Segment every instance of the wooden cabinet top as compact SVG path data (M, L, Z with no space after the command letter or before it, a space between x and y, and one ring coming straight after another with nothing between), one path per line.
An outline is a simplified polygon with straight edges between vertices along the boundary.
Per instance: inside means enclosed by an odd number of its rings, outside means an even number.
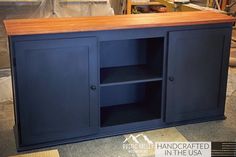
M94 31L107 30L126 29L156 27L177 26L194 25L203 24L226 23L234 22L235 18L226 15L208 11L195 11L191 12L175 12L152 14L124 15L93 17L67 18L56 18L34 19L19 19L5 20L4 23L6 29L7 35L11 36L20 35L48 34L54 33L77 32Z

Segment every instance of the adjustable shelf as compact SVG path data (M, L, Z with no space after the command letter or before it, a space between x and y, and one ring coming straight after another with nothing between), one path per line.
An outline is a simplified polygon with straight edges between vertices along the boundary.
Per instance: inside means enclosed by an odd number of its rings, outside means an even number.
M117 85L121 84L134 83L144 82L157 81L161 81L162 79L160 72L150 69L145 65L137 65L133 66L118 67L110 68L102 68L101 71L101 86Z

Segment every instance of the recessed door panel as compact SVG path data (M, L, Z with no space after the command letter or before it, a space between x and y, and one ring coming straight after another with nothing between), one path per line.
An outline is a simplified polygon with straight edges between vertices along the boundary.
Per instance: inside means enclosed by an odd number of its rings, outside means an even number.
M201 118L219 114L219 98L220 94L222 65L224 53L228 53L225 48L225 35L227 35L226 29L210 29L208 30L177 31L169 33L168 62L167 90L166 111L166 121L171 122L195 119L196 118Z
M17 104L20 115L19 114L20 119L21 141L24 145L40 143L63 139L73 138L96 133L98 126L98 91L90 89L90 86L97 86L98 82L97 63L97 39L92 37L90 38L82 38L64 39L48 40L32 41L16 42L15 45L16 74L17 96Z

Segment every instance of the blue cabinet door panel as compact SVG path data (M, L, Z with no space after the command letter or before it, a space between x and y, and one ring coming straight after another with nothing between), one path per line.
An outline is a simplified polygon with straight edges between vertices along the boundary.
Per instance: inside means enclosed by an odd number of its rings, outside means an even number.
M93 134L97 132L99 123L98 114L98 92L90 90L91 85L97 86L98 82L97 61L97 41L95 37L91 37L87 38L80 38L62 39L48 40L28 41L16 42L14 51L16 74L18 113L20 113L19 117L21 138L20 140L22 145L27 145L77 137Z
M227 58L225 54L229 52L228 47L229 29L207 29L203 30L193 30L170 32L169 35L168 58L168 67L166 105L166 122L174 122L214 116L219 116L224 114L224 104L220 104L220 100L223 96L219 93L225 89L221 89L222 79L222 65L226 64L228 63L223 63L224 58Z

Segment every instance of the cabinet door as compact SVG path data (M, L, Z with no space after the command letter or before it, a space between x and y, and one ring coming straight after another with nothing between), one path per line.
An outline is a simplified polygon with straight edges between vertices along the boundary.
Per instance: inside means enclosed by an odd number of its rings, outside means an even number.
M178 31L169 33L168 60L167 85L166 108L166 122L171 122L180 121L213 116L223 116L224 108L224 97L227 74L227 61L229 52L230 34L230 29L211 29L207 30Z
M87 38L58 39L50 40L40 40L16 42L14 45L15 68L16 92L16 99L18 115L19 127L21 137L20 141L21 145L27 145L77 137L92 134L97 132L99 123L98 108L98 94L96 87L98 83L97 59L97 41L95 37L91 37Z

